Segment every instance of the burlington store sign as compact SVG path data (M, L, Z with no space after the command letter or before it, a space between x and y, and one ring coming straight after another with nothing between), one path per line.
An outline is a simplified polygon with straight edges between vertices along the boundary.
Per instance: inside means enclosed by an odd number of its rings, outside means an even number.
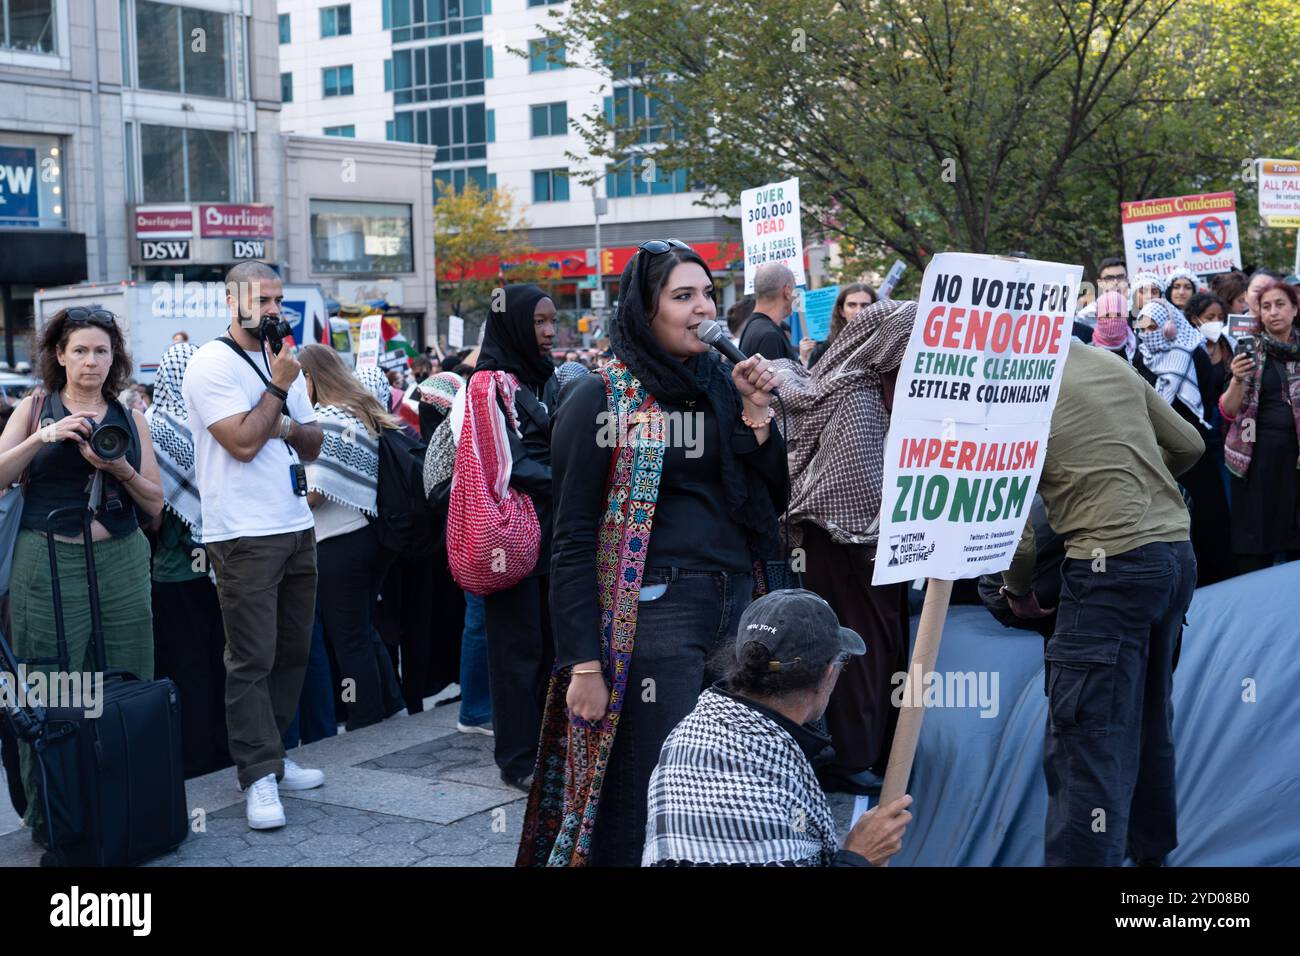
M274 207L261 204L214 204L178 204L138 206L131 210L132 231L131 265L206 263L223 264L252 259L274 261Z

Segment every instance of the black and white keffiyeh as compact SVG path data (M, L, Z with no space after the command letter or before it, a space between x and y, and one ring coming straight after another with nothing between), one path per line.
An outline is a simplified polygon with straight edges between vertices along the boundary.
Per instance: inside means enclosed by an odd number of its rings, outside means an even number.
M171 345L164 354L155 378L153 401L146 414L159 468L165 506L191 527L191 533L196 540L201 540L201 504L195 476L195 455L182 388L184 372L197 347L187 341Z
M653 866L676 862L703 865L830 865L838 849L833 818L810 762L794 739L772 719L743 703L711 689L702 693L694 709L668 736L650 781L647 829L642 866Z
M368 432L362 421L346 409L337 406L316 404L315 409L317 421L324 433L320 454L316 460L306 464L308 489L322 494L329 500L356 509L369 516L377 515L378 443Z
M1138 346L1148 369L1156 376L1155 389L1167 403L1172 404L1177 398L1203 422L1205 413L1194 362L1194 352L1204 348L1205 339L1190 323L1176 306L1164 300L1154 300L1146 304L1139 315L1151 318L1156 328L1137 333Z

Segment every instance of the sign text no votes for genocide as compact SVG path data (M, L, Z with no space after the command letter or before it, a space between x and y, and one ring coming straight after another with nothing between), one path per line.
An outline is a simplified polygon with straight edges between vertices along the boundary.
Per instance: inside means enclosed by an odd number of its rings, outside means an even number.
M934 257L923 277L917 318L898 376L886 449L880 526L873 585L924 578L960 579L1005 570L1010 564L1041 474L1052 414L1063 374L1082 266L961 253L944 253Z

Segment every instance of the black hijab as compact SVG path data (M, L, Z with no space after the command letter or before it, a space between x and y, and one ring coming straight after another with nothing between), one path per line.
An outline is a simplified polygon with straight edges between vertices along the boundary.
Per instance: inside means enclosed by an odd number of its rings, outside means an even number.
M654 293L648 287L646 269L652 255L642 250L636 253L621 273L618 311L609 332L613 352L656 400L678 405L706 399L717 418L722 439L720 451L722 488L730 516L749 531L752 545L764 556L774 553L777 540L777 514L765 482L734 453L730 437L742 412L742 401L731 378L730 367L717 360L712 352L693 355L684 361L672 357L655 339L648 320L652 305L645 301ZM701 266L712 281L711 272L702 258L673 249L659 255L673 256L678 262L692 262ZM769 440L782 440L774 427Z
M522 382L537 387L544 385L554 372L554 365L539 350L534 329L534 311L538 302L548 294L534 284L512 284L505 287L505 312L489 311L484 338L475 370L500 370L516 374Z

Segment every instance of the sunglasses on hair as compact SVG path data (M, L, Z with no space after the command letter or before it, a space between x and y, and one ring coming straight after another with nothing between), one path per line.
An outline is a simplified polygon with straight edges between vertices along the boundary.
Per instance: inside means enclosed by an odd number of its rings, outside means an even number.
M72 324L89 324L98 326L102 328L111 329L115 327L115 317L112 313L105 310L89 310L82 308L71 308L65 313L66 321Z
M672 247L689 251L693 251L689 245L678 239L656 239L644 242L638 246L638 251L645 251L652 255L662 254L669 251Z

